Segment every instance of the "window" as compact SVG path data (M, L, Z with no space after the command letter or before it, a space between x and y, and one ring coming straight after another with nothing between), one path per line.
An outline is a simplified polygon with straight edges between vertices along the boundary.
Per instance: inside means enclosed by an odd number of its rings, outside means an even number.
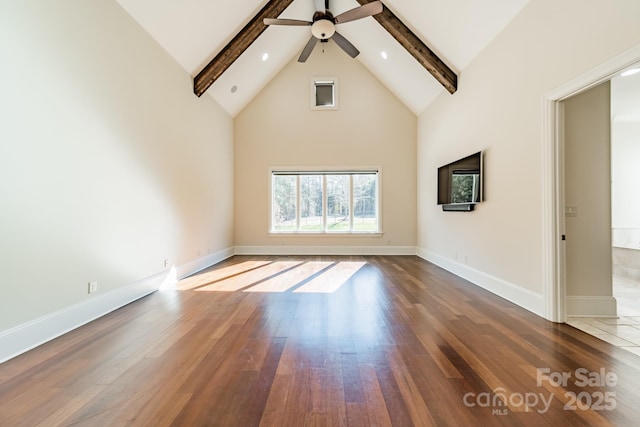
M380 233L379 206L379 170L347 171L292 171L272 170L271 175L271 219L270 232L275 233Z
M333 77L317 77L311 79L311 108L315 110L334 110L338 108L338 85L337 78Z
M334 83L331 81L315 81L315 106L319 107L330 106L334 106Z

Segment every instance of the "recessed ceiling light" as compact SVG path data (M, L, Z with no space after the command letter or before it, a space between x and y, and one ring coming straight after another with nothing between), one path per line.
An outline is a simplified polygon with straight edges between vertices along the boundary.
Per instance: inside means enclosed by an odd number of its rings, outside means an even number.
M269 54L266 52L262 54L262 61L265 61L269 58Z
M381 55L382 58L386 60L388 57L387 53L385 51L381 51L380 55Z
M237 85L233 85L230 90L231 93L235 93L238 89Z
M622 77L630 76L640 72L640 68L632 68L634 69L630 69L623 72L621 74Z

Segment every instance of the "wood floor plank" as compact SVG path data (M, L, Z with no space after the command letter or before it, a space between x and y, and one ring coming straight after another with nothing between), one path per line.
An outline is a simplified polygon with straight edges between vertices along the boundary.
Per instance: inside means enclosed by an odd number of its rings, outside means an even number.
M107 387L104 385L95 385L97 386L92 386L67 400L66 403L46 418L37 424L37 427L50 427L64 425L68 418L79 410L80 408L93 399Z
M361 364L359 370L365 396L366 408L368 415L368 419L371 426L387 427L392 425L386 406L384 402L384 398L377 376L376 371L374 366L366 364Z
M176 290L158 292L0 365L0 426L275 426L555 426L635 426L640 418L640 358L567 325L548 322L415 256L236 256L182 281ZM579 372L597 376L602 372L616 374L613 384L577 384ZM539 371L570 376L565 384L552 384L546 376L539 385ZM522 400L537 397L550 399L547 407ZM597 407L606 392L615 408ZM581 395L583 409L566 408Z
M405 401L413 425L428 426L436 426L435 422L427 406L418 390L414 381L406 365L402 361L397 353L389 350L388 355L390 361L391 369L399 388L400 393Z
M296 398L291 393L293 380L292 375L286 375L276 374L274 377L273 383L271 384L265 409L260 421L260 426L266 426L279 425L279 420L284 419L283 415L289 398Z

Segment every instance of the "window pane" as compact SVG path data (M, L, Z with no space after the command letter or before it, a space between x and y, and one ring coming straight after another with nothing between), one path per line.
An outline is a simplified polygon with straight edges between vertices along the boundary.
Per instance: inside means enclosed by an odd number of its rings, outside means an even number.
M350 231L349 205L350 195L349 175L326 175L327 206L327 231Z
M334 87L333 82L315 82L316 98L316 106L334 106L334 100L333 91Z
M378 174L373 171L364 171L357 173L348 170L331 172L300 172L288 171L272 173L272 204L271 233L291 233L295 232L310 233L380 233L378 191Z
M364 175L353 175L353 206L354 212L353 227L353 231L363 231L374 232L378 230L376 191L376 175L372 174Z
M296 176L288 175L273 175L273 231L296 231Z
M323 200L322 189L322 177L319 175L300 175L300 231L323 231L322 216L322 204Z

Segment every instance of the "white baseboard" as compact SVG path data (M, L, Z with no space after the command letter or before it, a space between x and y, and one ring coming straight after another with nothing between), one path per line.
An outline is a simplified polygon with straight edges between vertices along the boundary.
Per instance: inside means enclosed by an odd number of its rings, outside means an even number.
M71 306L4 331L0 331L0 363L8 360L111 312L160 289L174 286L177 279L187 276L208 267L229 257L235 253L232 247L162 272L104 294L98 295L83 302Z
M416 248L413 246L296 246L283 245L279 246L235 246L235 255L416 255Z
M101 295L96 296L85 301L33 320L5 331L0 332L0 363L19 355L40 345L94 320L155 291L160 287L170 271L167 270L129 285Z
M196 273L207 268L232 256L235 254L234 248L231 247L208 255L189 262L176 268L176 275L178 279L180 279Z
M235 246L200 258L99 296L31 321L0 333L0 363L10 359L151 293L163 287L170 287L175 284L176 280L195 273L234 255L416 255L441 267L534 313L542 316L544 309L542 296L505 281L438 255L412 246ZM599 297L568 297L569 302L574 300L577 307L583 307L576 312L589 312L586 308L590 303L593 307L609 307L605 313L610 313L611 303L615 317L615 298L603 305L592 299ZM573 311L568 309L568 313L572 316Z
M544 300L543 295L523 288L519 286L470 267L434 253L418 248L416 255L450 272L471 282L476 285L489 291L517 305L544 318Z
M617 317L617 303L615 297L611 296L566 296L566 311L567 317Z

